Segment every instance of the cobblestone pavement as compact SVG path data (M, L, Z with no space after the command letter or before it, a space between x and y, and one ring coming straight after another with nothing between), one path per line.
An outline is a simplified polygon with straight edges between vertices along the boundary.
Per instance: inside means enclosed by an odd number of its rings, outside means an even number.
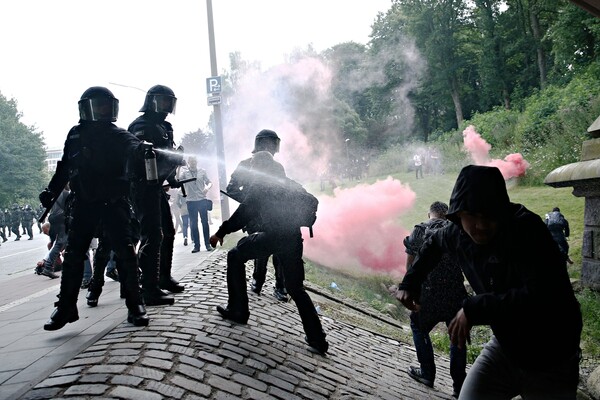
M330 346L328 356L312 354L304 344L304 332L294 303L281 303L268 293L258 296L250 293L250 319L247 325L238 325L222 319L214 308L227 302L225 273L226 267L226 252L220 251L193 269L181 280L187 287L185 292L177 295L175 305L149 308L151 320L149 327L135 327L125 322L120 324L23 395L21 399L155 399L378 399L452 399L448 358L437 357L438 372L434 390L412 380L405 372L408 366L417 362L414 348L355 326L321 316ZM272 287L269 281L264 289Z

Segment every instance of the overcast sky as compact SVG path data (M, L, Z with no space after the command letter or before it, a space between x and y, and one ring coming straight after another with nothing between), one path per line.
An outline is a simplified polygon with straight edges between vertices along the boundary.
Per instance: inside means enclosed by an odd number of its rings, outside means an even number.
M155 84L171 86L178 98L176 114L169 117L175 128L175 139L180 140L184 133L206 128L211 108L206 104L206 78L211 77L208 37L206 0L107 0L95 2L84 0L19 0L2 2L0 21L0 92L7 98L16 98L24 123L35 126L43 133L49 148L62 148L67 132L78 121L77 102L85 89L96 85L108 87L120 101L119 126L126 127L138 114L147 89ZM244 60L259 61L264 68L279 63L296 48L305 48L311 43L317 52L346 41L367 43L376 14L389 10L392 0L213 0L213 5L218 71L229 69L229 52L240 51Z

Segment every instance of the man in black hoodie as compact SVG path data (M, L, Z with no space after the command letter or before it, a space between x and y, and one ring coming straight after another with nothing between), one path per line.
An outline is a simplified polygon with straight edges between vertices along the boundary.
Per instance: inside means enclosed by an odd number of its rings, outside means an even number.
M466 277L476 294L464 300L463 306L449 325L451 342L463 347L469 339L470 328L475 325L490 325L493 336L470 369L461 391L459 399L509 399L521 394L523 398L564 399L575 399L578 381L580 352L579 346L582 323L580 308L571 286L564 261L542 219L521 205L510 202L503 177L496 167L467 166L460 172L451 196L448 218L453 224L439 230L425 243L399 286L398 298L407 308L414 310L418 304L421 284L445 251L456 256Z
M281 205L273 190L276 186L285 184L285 175L277 175L285 169L275 160L269 151L257 151L253 156L249 166L252 176L246 189L243 201L229 219L224 221L216 233L210 237L210 243L214 248L218 243L222 245L225 235L238 231L256 219L260 219L260 231L251 234L239 240L236 246L227 252L227 279L228 301L227 306L217 306L217 310L223 318L242 324L246 324L250 314L246 288L245 261L272 255L279 258L282 267L283 277L287 291L297 306L306 335L305 340L309 346L309 350L323 355L328 351L329 345L325 338L326 336L312 300L304 288L303 283L305 276L303 256L303 240L300 227L289 224L288 220L281 220L282 215L273 211Z

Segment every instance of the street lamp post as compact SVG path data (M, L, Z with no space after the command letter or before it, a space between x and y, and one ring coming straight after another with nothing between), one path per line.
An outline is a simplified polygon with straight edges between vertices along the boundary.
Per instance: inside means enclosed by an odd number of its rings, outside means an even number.
M216 147L218 163L219 190L226 190L227 184L227 180L224 150L224 144L222 128L222 122L220 104L213 104L214 120L214 126L216 142ZM212 4L212 0L207 0L207 9L208 25L211 72L212 76L217 76L218 73L217 68L215 42ZM228 198L220 193L221 202L220 200L222 221L227 220L230 215Z

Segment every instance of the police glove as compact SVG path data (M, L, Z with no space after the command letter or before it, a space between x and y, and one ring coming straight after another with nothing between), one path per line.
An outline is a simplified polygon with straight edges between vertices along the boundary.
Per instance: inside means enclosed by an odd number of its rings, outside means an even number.
M47 187L46 189L40 193L39 198L40 201L43 207L47 209L51 207L54 199L55 197L54 193L49 190Z

